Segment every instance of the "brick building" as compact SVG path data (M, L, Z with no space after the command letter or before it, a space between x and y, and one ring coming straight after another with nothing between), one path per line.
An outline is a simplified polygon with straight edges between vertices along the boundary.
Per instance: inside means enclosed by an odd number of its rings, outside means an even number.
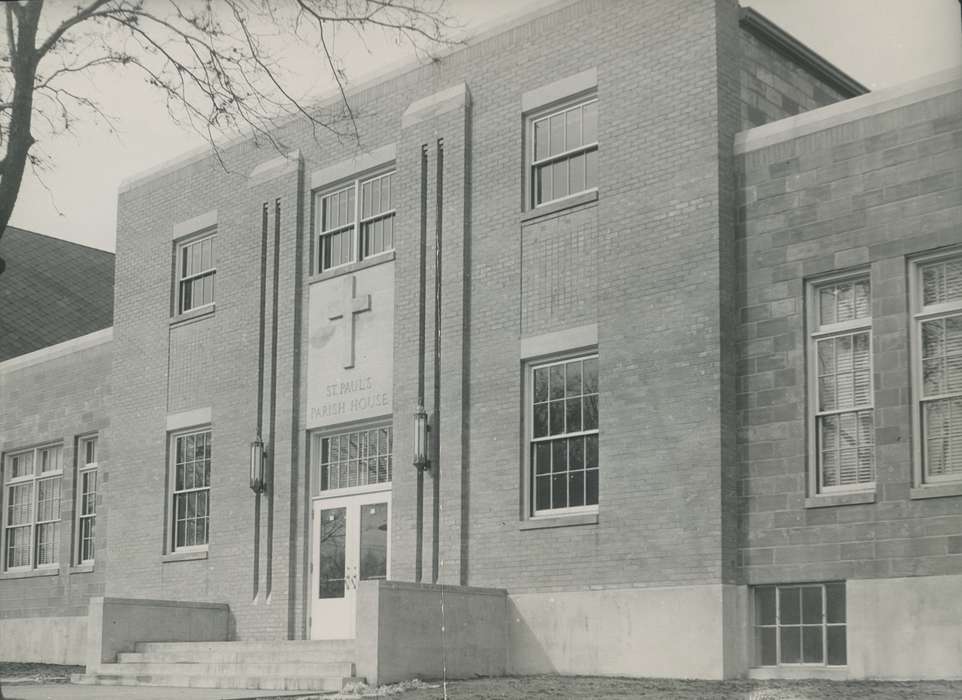
M0 631L72 624L87 641L64 652L87 663L88 679L323 687L297 668L242 679L188 674L177 660L252 660L268 646L332 665L330 674L382 681L412 676L555 672L703 677L782 676L929 678L957 677L962 635L962 393L960 362L962 289L962 95L958 71L873 94L759 15L729 2L578 2L561 3L476 40L430 65L400 71L352 92L362 148L317 135L295 120L277 127L283 155L243 140L223 150L227 172L207 153L188 156L125 183L120 194L112 339L101 348L111 369L83 377L111 397L97 439L96 573L105 589L73 589L77 553L41 562L36 540L57 526L27 514L31 544L24 549L5 514ZM49 434L21 433L22 409L10 419L4 383L4 508L45 473L20 466L37 444L72 444L91 429L39 420ZM54 570L58 586L28 616L6 590ZM60 508L60 536L82 532L81 515ZM29 366L22 381L52 386L58 375ZM79 493L64 468L63 493ZM73 471L90 470L78 448Z

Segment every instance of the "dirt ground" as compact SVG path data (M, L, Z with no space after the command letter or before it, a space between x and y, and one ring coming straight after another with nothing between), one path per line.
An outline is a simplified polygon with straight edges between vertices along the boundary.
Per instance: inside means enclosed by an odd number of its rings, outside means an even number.
M483 679L447 683L447 698L454 700L530 700L544 698L599 700L638 698L685 700L826 700L837 698L867 700L962 700L962 682L900 682L766 681L699 681L582 677L536 676L535 677ZM445 697L439 683L437 688L422 688L397 695L400 700L438 700Z
M84 666L72 666L36 663L0 662L0 680L4 686L12 685L20 683L37 683L52 684L69 682L70 673L84 673Z

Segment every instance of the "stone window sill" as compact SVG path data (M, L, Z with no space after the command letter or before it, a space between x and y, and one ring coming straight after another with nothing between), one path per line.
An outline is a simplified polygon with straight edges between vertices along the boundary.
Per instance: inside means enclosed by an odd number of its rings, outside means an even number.
M553 215L568 209L597 201L599 194L597 188L589 191L578 194L524 211L521 215L521 222L525 223Z
M962 482L957 482L953 483L939 483L927 484L910 489L910 499L920 499L957 496L962 495Z
M359 262L348 264L316 274L309 275L307 283L310 284L327 280L347 274L352 274L364 269L395 260L395 250L389 250L375 255Z
M800 666L793 667L788 666L774 667L758 667L749 669L748 678L755 680L767 680L818 679L842 681L849 679L848 667L842 666L833 667L823 666Z
M832 507L850 505L867 504L876 502L876 491L873 489L867 491L844 493L821 494L811 497L806 498L805 503L805 508Z
M598 512L593 513L586 513L567 515L563 515L532 518L521 522L519 528L521 530L532 530L572 526L587 525L594 525L598 523Z
M52 567L50 568L40 568L21 571L8 571L0 574L0 580L17 579L57 576L60 574L60 567Z
M177 315L170 318L170 325L175 326L198 320L213 315L215 310L215 304L212 304Z
M93 563L85 563L72 566L69 570L69 574L73 574L94 573L95 568Z
M202 550L200 551L174 552L163 555L161 559L162 563L167 563L183 561L204 560L208 558L208 550Z

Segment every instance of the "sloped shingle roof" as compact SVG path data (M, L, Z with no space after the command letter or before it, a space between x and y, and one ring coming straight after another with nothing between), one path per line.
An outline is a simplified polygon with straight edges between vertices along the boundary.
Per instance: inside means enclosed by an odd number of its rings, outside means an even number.
M0 257L5 261L5 269L0 275L0 362L5 360L108 327L113 323L114 254L108 252L9 226L0 240Z

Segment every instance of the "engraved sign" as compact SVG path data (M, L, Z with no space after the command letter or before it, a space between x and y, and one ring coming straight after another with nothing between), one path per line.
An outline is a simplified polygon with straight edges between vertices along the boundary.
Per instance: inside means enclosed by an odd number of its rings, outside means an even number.
M306 423L308 429L389 415L392 411L394 281L394 263L390 262L313 284L310 289L308 368L306 380L308 400Z

